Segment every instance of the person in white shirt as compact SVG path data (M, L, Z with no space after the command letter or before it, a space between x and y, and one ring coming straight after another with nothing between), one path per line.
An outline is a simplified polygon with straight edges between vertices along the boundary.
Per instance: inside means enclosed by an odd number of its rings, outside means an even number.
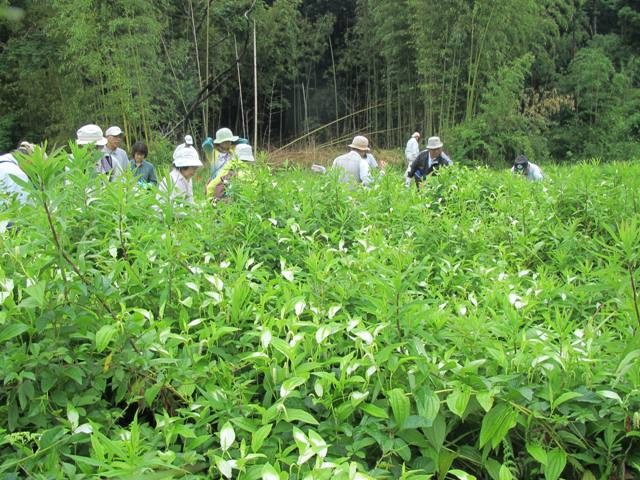
M104 173L108 175L111 181L124 174L129 168L130 161L126 152L120 146L122 142L123 132L118 126L111 126L106 130L105 134L107 142L103 150L104 155L100 160L97 167L98 173Z
M405 152L405 161L406 167L409 167L417 157L420 151L419 146L420 133L416 131L412 135L408 141L406 145Z
M159 186L159 191L164 192L169 191L171 200L180 199L186 203L194 204L192 179L198 168L203 166L197 151L193 146L184 146L176 149L173 154L173 168L168 177L163 179Z
M348 147L351 148L349 152L334 159L332 166L333 169L341 169L343 172L340 179L342 182L362 184L366 186L370 184L373 180L370 171L370 167L367 158L367 153L370 151L368 139L364 136L356 136Z
M529 181L540 181L544 179L543 174L539 166L529 161L527 157L521 154L517 157L511 170L514 173L520 174L525 176Z
M21 185L16 182L15 178L26 182L30 181L28 177L19 165L14 153L17 152L26 155L32 154L34 149L33 145L26 141L21 143L14 152L0 155L0 193L4 196L15 197L20 204L25 204L28 200L28 194Z

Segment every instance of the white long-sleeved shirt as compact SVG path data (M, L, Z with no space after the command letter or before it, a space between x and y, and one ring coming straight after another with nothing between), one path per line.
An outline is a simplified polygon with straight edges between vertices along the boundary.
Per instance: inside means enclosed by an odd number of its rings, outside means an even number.
M341 182L348 182L361 183L366 186L370 184L373 180L371 176L369 164L366 159L362 158L357 152L352 151L338 157L333 161L332 168L337 168L342 169L344 173L341 177Z
M171 183L171 188L169 185L166 177L162 180L159 186L159 191L171 191L171 199L172 201L178 198L182 198L187 203L194 203L192 180L188 180L182 175L180 171L175 168L170 172L168 179Z
M541 181L544 177L542 172L539 166L531 162L528 162L526 177L529 181ZM515 167L512 167L511 171L515 173Z
M419 143L415 137L411 137L407 143L405 150L405 158L407 166L411 165L411 163L415 160L419 153Z
M18 164L13 154L9 153L4 155L0 156L0 191L5 194L11 195L15 195L17 199L21 204L25 204L28 199L28 194L21 185L15 182L12 176L28 182L29 180L27 176Z

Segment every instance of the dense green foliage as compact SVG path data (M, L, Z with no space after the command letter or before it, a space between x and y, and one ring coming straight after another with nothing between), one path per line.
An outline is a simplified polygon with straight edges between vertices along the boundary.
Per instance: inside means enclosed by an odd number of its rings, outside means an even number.
M640 164L594 163L547 169L545 183L530 183L506 173L455 166L430 179L422 192L403 188L390 172L371 189L345 189L333 175L313 176L299 169L273 173L259 166L252 182L234 185L231 203L183 208L157 200L153 192L135 189L133 181L104 184L86 172L93 159L77 148L71 164L63 152L44 158L41 150L22 165L34 181L34 205L2 212L2 219L17 218L17 227L2 234L0 269L0 478L125 478L366 479L557 479L632 478L640 474L640 319L637 295L640 237L638 214Z
M200 139L226 125L258 145L281 145L330 123L304 139L312 145L343 144L356 133L368 134L376 146L395 148L404 144L413 130L420 129L425 137L436 133L444 138L450 153L458 160L502 165L524 151L538 160L572 161L582 158L624 159L637 156L640 137L640 34L640 5L632 0L453 0L445 3L433 0L115 0L106 3L93 0L22 0L11 4L22 9L22 17L2 8L9 1L0 0L0 149L7 150L24 138L65 144L81 124L120 125L126 130L128 146L141 138L153 143L165 137L173 144L187 132ZM254 21L257 38L257 113L254 107L252 41ZM254 135L253 122L257 115L258 132Z

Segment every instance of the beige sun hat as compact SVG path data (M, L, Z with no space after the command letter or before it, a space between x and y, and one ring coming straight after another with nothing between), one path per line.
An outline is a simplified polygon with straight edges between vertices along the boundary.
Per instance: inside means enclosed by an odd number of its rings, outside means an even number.
M427 145L427 149L435 149L442 148L443 144L440 138L436 136L433 136L428 139Z
M107 139L103 135L102 129L98 125L92 124L87 124L78 129L77 132L76 144L81 145L92 144L92 143L98 146L105 146L107 143Z
M232 131L228 128L222 128L216 131L215 139L213 141L214 144L220 144L224 142L236 142L240 137L233 135Z
M352 142L348 147L363 151L370 151L368 139L364 136L358 135L360 136L355 136Z

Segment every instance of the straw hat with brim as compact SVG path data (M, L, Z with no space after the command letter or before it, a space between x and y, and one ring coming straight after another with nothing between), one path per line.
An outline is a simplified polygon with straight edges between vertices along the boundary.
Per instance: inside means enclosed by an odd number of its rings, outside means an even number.
M111 126L106 130L105 135L106 136L120 136L124 133L123 132L120 127L116 126Z
M216 131L215 138L213 142L215 144L220 144L226 142L236 142L239 138L238 136L234 136L232 132L229 128L222 128Z
M80 145L93 144L100 146L105 146L107 143L107 139L103 135L102 129L98 126L93 124L89 124L84 126L77 130L76 144Z
M176 167L199 167L203 166L198 153L194 147L190 146L180 146L173 152L173 165Z
M442 148L443 144L439 137L435 136L429 138L427 144L427 149L435 149Z
M352 142L348 147L362 151L370 151L368 139L364 136L355 136Z
M235 149L235 153L238 159L243 161L250 162L255 162L255 159L253 155L251 145L247 144L238 144Z

